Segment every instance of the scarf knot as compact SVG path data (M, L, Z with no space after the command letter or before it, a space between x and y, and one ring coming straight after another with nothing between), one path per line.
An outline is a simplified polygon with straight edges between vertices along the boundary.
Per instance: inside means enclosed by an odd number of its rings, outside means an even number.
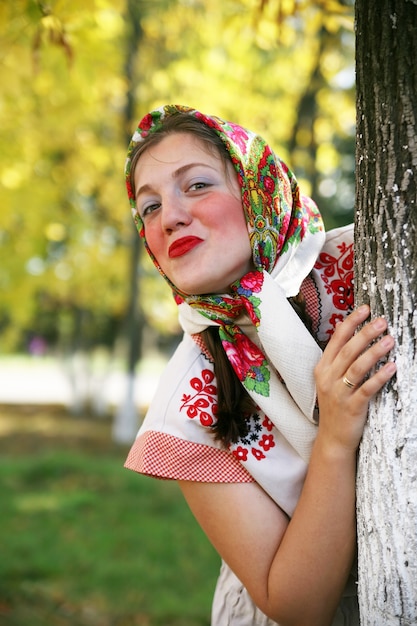
M184 298L185 302L198 311L205 317L222 325L227 324L240 317L244 311L248 314L252 324L256 327L260 324L260 314L259 307L261 303L260 296L264 281L264 272L261 268L245 274L242 278L231 285L231 293L224 295L193 296L189 298Z
M258 327L260 323L260 314L259 307L261 303L260 294L261 293L264 281L264 273L262 269L257 269L246 274L238 281L237 281L231 285L232 291L240 304L240 310L245 310L248 314L254 327Z

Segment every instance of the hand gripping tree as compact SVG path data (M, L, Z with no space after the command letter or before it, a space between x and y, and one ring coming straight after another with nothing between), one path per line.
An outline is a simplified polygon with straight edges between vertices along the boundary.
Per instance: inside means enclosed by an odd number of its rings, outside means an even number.
M355 229L356 261L356 300L370 302L373 315L382 314L388 319L390 330L396 338L395 358L397 362L397 377L372 404L359 455L358 506L359 595L362 624L368 626L409 625L417 623L417 264L417 0L356 0L357 136L357 208Z

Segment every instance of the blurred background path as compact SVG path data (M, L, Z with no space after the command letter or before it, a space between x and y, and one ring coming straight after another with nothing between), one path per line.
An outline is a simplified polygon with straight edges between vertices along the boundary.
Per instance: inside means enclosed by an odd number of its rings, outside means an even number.
M112 364L93 366L89 360L75 356L67 361L48 357L43 358L7 357L0 359L0 405L54 405L65 408L74 414L88 410L97 417L106 417L117 411L126 396L127 376L123 369ZM155 391L159 377L164 365L164 360L160 358L152 358L145 362L134 378L134 402L139 415L144 413Z

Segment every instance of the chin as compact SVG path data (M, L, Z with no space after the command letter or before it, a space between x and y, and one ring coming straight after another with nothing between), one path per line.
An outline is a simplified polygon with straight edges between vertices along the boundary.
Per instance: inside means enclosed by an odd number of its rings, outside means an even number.
M210 293L220 293L217 291L212 290L213 285L205 285L200 281L198 282L180 281L177 282L173 281L177 288L185 294L190 295L202 295Z
M176 286L185 294L191 296L200 296L209 294L224 293L217 290L212 290L209 286L207 289L203 289L201 285L196 286L184 285L180 287Z

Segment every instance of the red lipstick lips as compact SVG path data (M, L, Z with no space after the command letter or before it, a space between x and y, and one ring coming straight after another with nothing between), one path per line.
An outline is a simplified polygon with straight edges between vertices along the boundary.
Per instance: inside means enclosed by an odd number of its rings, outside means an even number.
M202 242L202 239L194 236L188 236L177 240L171 244L168 250L168 254L170 258L173 258L181 256L185 254L191 250L200 243Z

